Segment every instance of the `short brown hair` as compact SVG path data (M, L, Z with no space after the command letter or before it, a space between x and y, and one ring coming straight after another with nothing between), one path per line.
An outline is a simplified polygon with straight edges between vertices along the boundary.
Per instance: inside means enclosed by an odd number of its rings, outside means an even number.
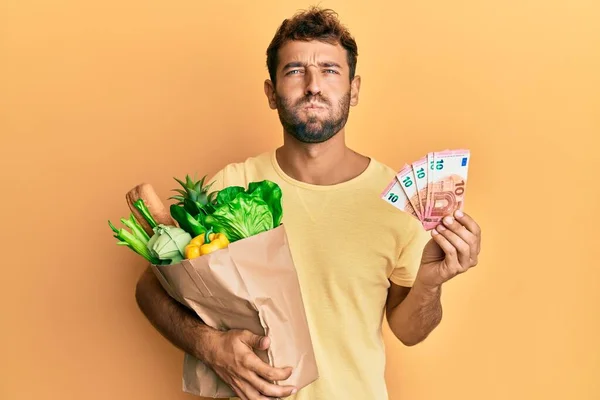
M298 12L290 19L285 19L278 29L267 50L267 67L271 81L275 84L276 72L278 61L278 50L286 43L293 40L304 41L316 40L332 44L339 44L347 51L347 60L350 72L350 81L354 78L356 68L358 52L357 45L354 39L350 34L347 28L339 22L337 13L330 9L321 9L317 7L312 7L307 10Z

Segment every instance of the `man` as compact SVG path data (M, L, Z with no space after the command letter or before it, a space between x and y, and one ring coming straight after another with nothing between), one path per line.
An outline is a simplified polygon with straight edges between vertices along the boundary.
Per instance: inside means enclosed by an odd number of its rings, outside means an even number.
M266 399L293 396L299 400L331 400L335 399L382 400L388 398L384 378L385 354L381 333L382 318L385 314L395 336L407 346L422 342L440 322L442 314L440 300L441 286L451 278L476 265L480 246L480 228L469 216L458 213L428 234L415 218L386 204L379 195L396 173L393 169L346 147L344 129L350 106L357 106L361 78L355 75L357 52L356 43L331 10L311 9L283 22L266 52L270 78L263 84L269 107L277 111L284 131L284 145L278 149L225 167L215 176L213 189L267 179L277 182L283 190L283 219L300 282L320 376L318 380L296 393L296 388L269 383L287 378L292 370L273 368L262 362L252 350L268 348L270 339L239 330L220 332L208 327L167 295L149 270L140 278L136 294L140 308L159 331L178 347L208 364L244 400Z

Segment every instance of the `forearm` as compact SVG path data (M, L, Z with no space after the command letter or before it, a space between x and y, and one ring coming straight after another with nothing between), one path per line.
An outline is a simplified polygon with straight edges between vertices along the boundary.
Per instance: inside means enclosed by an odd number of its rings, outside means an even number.
M148 268L141 276L136 287L136 300L140 309L152 324L164 337L181 350L206 362L207 353L211 350L213 341L214 329L206 325L195 313L172 298L166 293L150 268Z
M441 290L441 286L433 288L423 286L417 281L405 299L388 313L387 317L390 328L396 337L408 346L416 345L422 341L435 329L442 319Z

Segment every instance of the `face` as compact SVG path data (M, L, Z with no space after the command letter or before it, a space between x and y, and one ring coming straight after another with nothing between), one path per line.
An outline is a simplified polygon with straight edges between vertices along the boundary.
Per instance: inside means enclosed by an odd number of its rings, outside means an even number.
M360 78L356 76L351 84L349 77L349 69L345 49L339 45L333 45L316 41L307 42L293 41L286 44L279 51L279 61L276 78L276 88L269 80L264 84L271 108L278 110L279 118L285 131L302 143L320 143L328 140L344 128L348 118L350 105L357 105Z

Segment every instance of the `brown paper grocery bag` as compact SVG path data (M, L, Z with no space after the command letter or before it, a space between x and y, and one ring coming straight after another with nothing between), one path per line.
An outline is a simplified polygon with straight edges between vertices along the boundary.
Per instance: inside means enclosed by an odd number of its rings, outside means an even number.
M275 367L293 366L293 373L286 381L277 382L282 385L294 385L300 389L319 378L298 279L290 251L284 226L280 227L231 243L228 248L177 264L152 267L165 290L176 300L194 310L207 325L217 329L246 329L258 335L269 335L272 344L267 351L257 351L258 356L266 362ZM234 392L212 370L197 359L186 354L183 367L183 391L197 395L215 398L235 397Z

